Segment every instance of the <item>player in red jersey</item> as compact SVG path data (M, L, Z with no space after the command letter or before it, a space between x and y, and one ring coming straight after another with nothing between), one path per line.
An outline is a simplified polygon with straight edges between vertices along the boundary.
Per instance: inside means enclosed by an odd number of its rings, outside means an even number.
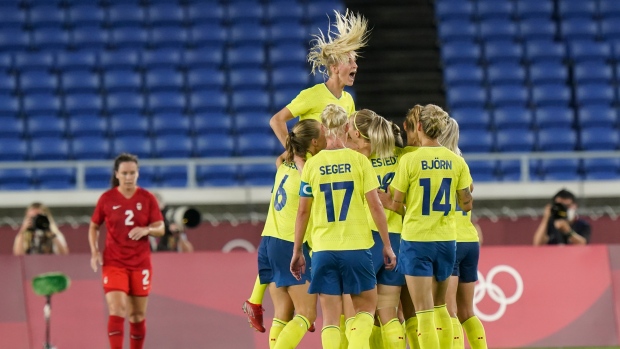
M106 301L109 309L108 332L111 349L122 349L125 317L129 316L130 328L130 349L142 349L146 332L145 317L148 295L151 288L151 280L152 272L150 258L150 248L148 236L162 236L164 232L163 219L156 198L150 192L137 186L138 173L138 158L133 155L124 153L115 158L114 171L111 182L111 189L102 194L98 201L92 217L89 229L89 242L91 250L91 267L96 273L98 265L102 265L102 274ZM105 221L107 232L103 260L98 245L99 227Z

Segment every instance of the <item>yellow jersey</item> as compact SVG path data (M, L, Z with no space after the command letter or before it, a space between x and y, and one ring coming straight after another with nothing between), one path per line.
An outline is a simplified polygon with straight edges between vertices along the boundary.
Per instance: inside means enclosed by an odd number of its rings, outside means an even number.
M478 233L474 225L471 221L471 212L466 212L461 210L457 205L455 217L456 229L456 242L478 242L479 238Z
M403 224L402 239L409 241L447 241L456 240L456 233L455 212L456 208L455 195L456 191L467 188L471 185L472 179L468 167L463 158L455 154L445 147L419 147L416 151L406 154L401 158L398 170L391 186L395 189L406 194L406 212Z
M292 242L294 242L295 232L295 224L299 203L300 174L295 164L284 162L279 167L276 174L266 221L263 229L262 236L269 236Z
M379 189L387 193L389 186L394 178L400 157L405 153L404 149L396 147L394 151L394 155L387 158L379 158L374 154L369 158L379 182ZM402 216L390 210L384 209L386 215L388 226L388 231L391 233L401 233L402 229ZM368 206L366 206L368 221L371 230L378 231L378 229L375 224Z
M300 116L300 121L306 119L314 119L321 122L321 114L328 104L335 104L344 108L348 115L351 115L355 110L355 105L352 97L347 91L342 91L342 94L340 98L336 98L323 82L301 91L286 107L291 112L294 117Z
M366 213L365 204L365 193L378 188L379 184L369 159L354 150L346 149L323 150L306 162L302 172L301 181L300 196L313 198L311 213L313 224L311 235L313 251L337 250L351 250L368 249L374 244Z

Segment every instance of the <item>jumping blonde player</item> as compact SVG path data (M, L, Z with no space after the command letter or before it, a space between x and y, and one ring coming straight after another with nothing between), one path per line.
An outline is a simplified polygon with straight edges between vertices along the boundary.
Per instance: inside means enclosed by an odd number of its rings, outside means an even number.
M308 160L302 172L299 207L296 221L294 250L291 262L291 271L299 280L305 269L305 259L302 252L302 244L310 216L313 223L310 233L313 245L312 276L309 292L319 294L323 317L322 342L324 349L339 349L341 344L340 319L343 294L350 294L356 313L349 339L349 348L368 348L377 302L376 281L370 248L373 244L365 207L365 202L369 207L374 221L377 226L384 245L382 252L386 269L394 269L396 256L392 250L388 234L386 218L377 194L378 182L369 160L361 154L345 147L348 129L347 114L343 108L335 105L328 105L322 115L323 123L327 128L328 145L326 149Z
M428 105L421 108L419 119L413 123L421 145L417 150L403 156L392 184L393 198L390 208L404 215L403 228L398 270L405 274L407 285L415 308L418 321L418 341L421 349L434 349L451 347L453 339L452 323L445 302L448 279L454 266L456 248L455 211L457 203L465 211L471 211L473 200L469 189L472 181L467 165L462 158L439 144L437 139L446 126L449 117L445 111L434 105ZM436 290L433 290L433 278L437 283ZM458 202L453 202L455 196Z
M471 214L457 208L456 217L456 227L457 237L456 260L447 291L447 306L453 323L454 339L453 349L464 349L463 328L465 330L471 349L487 349L486 337L483 325L474 313L473 304L475 284L478 278L477 274L480 249L480 241L478 228L471 221ZM458 122L450 117L447 127L438 139L439 143L458 155L463 156L458 146L459 131Z
M298 116L300 120L309 119L314 119L320 122L320 116L325 107L330 103L342 106L349 114L355 111L355 106L352 96L344 90L344 86L352 86L358 69L356 61L357 57L356 51L366 46L368 39L367 21L363 16L354 14L347 11L344 15L335 10L334 31L328 30L325 36L322 32L314 37L308 58L312 66L312 73L321 73L328 77L327 81L302 91L286 106L271 118L270 125L284 147L288 133L286 122ZM244 302L243 311L247 314L250 325L260 332L264 332L262 301L267 285L263 285L257 276L253 290L249 299ZM305 160L296 158L296 162Z

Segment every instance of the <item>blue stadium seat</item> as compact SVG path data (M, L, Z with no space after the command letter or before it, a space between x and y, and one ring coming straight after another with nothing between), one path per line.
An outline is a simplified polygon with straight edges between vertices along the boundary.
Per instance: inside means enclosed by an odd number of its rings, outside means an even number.
M97 50L105 49L110 41L109 32L98 25L90 25L88 26L78 27L73 30L71 38L71 45L73 49L99 49Z
M99 136L85 136L83 137L77 137L72 139L72 148L73 158L77 160L102 159L106 159L110 158L111 151L110 141L106 138Z
M103 103L102 96L97 93L78 93L72 94L65 95L64 105L64 109L66 113L70 115L74 115L82 113L91 114L98 114L102 113L103 109Z
M111 173L110 168L92 167L86 167L85 172L85 184L86 188L93 189L101 189L110 187Z
M9 116L16 117L20 110L19 100L16 98L8 94L0 94L0 116Z
M141 90L142 86L142 75L134 70L124 68L126 69L111 69L106 71L103 75L103 86L105 90L109 93L113 92L128 91L137 91Z
M475 107L484 107L486 102L486 92L484 88L471 86L457 86L459 87L450 88L447 92L447 98L450 108Z
M574 130L567 128L546 128L538 131L538 150L543 151L574 151L577 147L577 135Z
M267 88L269 84L269 79L266 70L261 68L237 68L229 70L229 85L234 92L245 90L268 89Z
M612 54L610 45L604 42L598 42L586 40L584 41L578 41L569 43L568 45L570 57L574 62L594 61L597 63L603 63L611 58Z
M20 137L0 137L0 161L20 161L27 160L29 155L29 145L27 141Z
M471 175L475 183L480 182L497 181L496 172L497 162L493 160L472 160L468 162Z
M270 99L270 95L267 91L261 90L246 90L242 91L233 91L231 99L231 106L232 110L238 113L248 111L264 112L269 111L271 106Z
M185 15L184 8L174 3L160 3L158 4L152 4L148 7L147 12L147 16L149 25L156 27L162 25L175 25L179 26L183 25L186 21Z
M484 56L486 62L492 64L498 62L509 62L518 63L522 61L524 55L522 46L518 42L510 41L494 41L488 42L484 45Z
M195 68L187 71L187 85L189 89L196 90L224 90L226 86L226 76L223 71L215 68Z
M340 2L333 1L327 0L329 1L315 1L307 3L306 14L308 21L325 20L326 22L326 16L329 16L333 24L334 21L334 10L336 10L343 14L345 13L344 5Z
M19 77L19 88L22 93L55 93L58 88L58 80L56 75L43 71L28 71L20 74Z
M566 66L560 62L550 61L544 61L540 62L529 64L529 80L532 85L545 84L566 84L568 77L568 70Z
M7 5L3 4L0 8L0 26L4 28L20 28L26 25L26 11L22 11L14 2Z
M74 168L38 168L33 171L37 189L54 190L63 190L75 188L75 182L76 180Z
M437 18L441 21L455 19L460 19L467 20L472 18L474 14L474 3L467 1L460 1L439 1L435 2L435 14Z
M297 89L300 91L308 87L309 83L309 79L310 75L307 70L303 68L291 67L276 67L271 70L271 86L276 90L292 88Z
M184 136L188 136L192 131L191 119L187 115L171 114L164 113L166 114L156 114L151 117L151 128L152 134L156 137L167 135Z
M561 19L572 18L593 18L597 13L597 5L595 0L581 0L577 1L562 1L558 2L558 14Z
M190 36L188 31L183 27L172 25L166 26L159 26L151 28L149 39L149 46L152 48L174 48L178 50L184 48L190 41Z
M159 182L160 186L165 187L186 187L188 175L186 166L161 166L157 168Z
M286 88L288 89L284 89L276 90L273 94L273 107L278 110L282 109L284 107L289 103L297 96L300 91L297 89Z
M516 3L516 16L521 20L533 18L551 19L553 15L554 9L554 5L552 0L521 0Z
M499 174L500 174L503 181L521 181L521 160L499 160L497 168ZM539 179L539 160L530 160L528 163L529 168L528 173L530 180L535 180Z
M550 18L534 18L530 19L524 20L519 23L519 34L520 38L527 41L530 40L547 40L551 41L555 39L557 31L556 28L556 23Z
M116 49L131 48L144 48L148 46L149 42L149 34L147 30L140 27L117 27L110 30L110 45Z
M525 129L503 129L496 132L496 147L499 152L530 152L534 151L536 144L535 136L532 131Z
M269 119L270 121L272 115L268 113L263 113L248 112L235 115L235 129L237 134L252 133L265 133L269 134L273 132L269 124Z
M227 50L227 63L228 67L233 68L247 67L258 68L264 66L266 61L265 56L265 52L262 46L243 46L239 47L233 47Z
M38 29L43 28L62 28L65 24L65 11L61 8L51 5L43 5L30 8L28 12L28 27Z
M228 157L233 156L235 149L235 144L234 139L231 135L219 134L213 134L206 136L196 138L196 156L201 157Z
M188 158L193 156L193 143L192 138L188 137L185 135L162 135L154 138L155 156L161 158Z
M489 96L489 102L496 108L508 106L527 106L528 102L528 93L527 88L521 85L500 85L498 86L491 86Z
M613 39L615 40L620 39L620 22L618 21L619 16L617 17L605 18L600 21L600 26L601 36L605 39Z
M290 66L302 68L305 68L305 66L307 51L306 47L301 43L288 43L284 44L281 44L270 47L268 52L269 62L272 67L285 67Z
M32 178L33 174L31 169L0 169L0 189L5 190L31 190L33 185Z
M273 134L257 133L246 133L237 136L236 155L241 156L271 156L276 154L275 150L281 148L281 146L277 138Z
M511 85L521 85L526 83L526 73L524 68L520 64L513 62L506 62L500 61L493 64L487 65L486 71L487 81L491 86L504 84Z
M517 39L519 31L515 23L508 19L496 19L481 20L479 23L479 35L481 40L486 42L493 41L508 41ZM496 2L493 4L504 4L508 2Z
M147 136L150 130L149 123L149 119L145 116L137 114L117 114L110 117L109 124L110 134L115 137L124 136L130 136L134 135L139 136Z
M547 106L536 109L536 124L539 129L544 129L551 128L568 129L573 127L575 120L573 109L567 106Z
M219 134L228 135L232 133L233 129L233 118L228 114L223 114L212 113L208 114L195 114L193 118L193 129L195 133L199 135L210 134Z
M28 34L20 29L10 28L3 28L0 32L0 46L5 50L17 51L18 50L26 50L30 45L30 40Z
M259 46L263 45L267 40L267 33L266 28L262 25L258 23L249 23L242 22L235 24L231 25L229 31L229 36L228 41L231 46L250 45L254 45Z
M620 144L620 136L618 130L602 127L589 127L591 128L582 129L580 133L580 139L581 149L586 151L603 150L609 150L609 151L618 149Z
M66 124L64 119L54 116L41 116L33 118L28 118L27 122L28 130L28 134L30 138L49 137L63 137L66 133Z
M102 8L96 5L92 4L76 4L68 8L67 13L68 17L68 21L71 25L76 26L100 26L104 23L106 14Z
M482 108L461 108L452 110L451 115L458 123L461 130L478 129L478 130L485 129L490 129L492 124L490 115L488 111Z
M8 52L0 52L0 72L7 73L11 72L13 68L13 57L12 53L7 51Z
M201 91L199 92L193 92L190 96L190 105L192 110L197 113L204 112L226 112L229 106L228 103L228 98L225 92L219 91Z
M189 5L187 9L188 19L192 25L203 23L221 23L225 21L225 10L223 6L215 2L194 2Z
M495 146L494 145L493 133L488 131L482 130L464 130L460 132L459 139L459 146L464 154L471 153L484 153L493 151Z
M228 22L232 24L241 23L252 23L250 22L258 23L262 22L265 15L263 6L260 2L248 1L236 3L229 3L227 7L227 18Z
M508 107L504 108L495 109L493 114L494 118L494 125L498 132L504 130L530 130L534 122L532 112L528 109L521 107Z
M71 42L69 32L63 29L59 28L40 28L33 31L32 36L32 47L36 50L62 50L70 48Z
M477 30L476 26L472 21L459 19L457 20L448 20L438 23L438 35L441 42L445 44L446 43L454 41L475 41L477 37Z
M25 121L23 118L7 117L0 118L0 123L2 126L0 129L0 138L20 138L24 136L25 130L25 124L24 126Z
M17 86L16 80L13 76L0 73L0 94L14 94Z
M303 21L304 12L304 8L302 3L296 2L284 2L280 3L267 3L266 8L265 19L271 24L284 22L285 23L289 23L298 24Z
M139 166L139 178L138 183L140 187L147 188L157 187L159 184L158 172L158 168L154 166Z
M581 176L580 175L580 159L543 159L540 161L541 171L544 176L545 180L557 180L561 181L566 180L579 180Z
M613 86L607 84L595 83L588 84L583 84L576 86L575 97L576 102L578 107L590 105L610 105L614 103L615 97L614 90Z
M481 50L478 44L471 42L457 42L442 43L441 47L441 54L444 65L457 64L455 63L471 64L475 64L479 63L481 56Z
M444 68L444 80L447 86L450 87L462 85L482 85L484 78L484 73L481 67L477 65L471 64L452 64Z
M598 30L597 23L595 20L587 18L571 18L560 21L560 29L561 37L565 40L569 41L584 40L595 40L598 35Z
M599 0L599 15L604 18L611 17L620 17L620 3L614 0Z
M110 69L136 69L140 67L140 54L138 50L132 49L122 49L120 50L113 50L101 51L99 58L99 63L103 69L107 70Z
M21 72L33 70L52 72L56 65L56 61L55 57L53 53L49 51L24 51L20 52L16 52L13 56L13 69Z
M66 71L62 73L61 78L61 84L63 92L67 93L78 92L88 92L90 93L99 92L100 88L100 82L98 74L94 72L87 70L75 70L71 71Z
M620 174L620 159L614 158L588 158L583 160L583 168L586 181L587 180L598 180L617 179Z
M532 63L536 63L544 61L550 61L562 63L566 56L566 47L562 42L558 42L545 40L536 40L525 43L525 56L528 62Z
M144 86L149 92L164 91L179 91L183 89L184 85L184 78L181 72L173 68L158 68L147 71L144 76Z
M532 87L531 94L531 101L533 105L537 107L552 106L560 106L569 105L571 98L571 91L569 87L563 84L546 84L542 85L537 85Z
M113 147L113 154L119 154L125 152L133 154L141 158L151 158L153 155L153 147L151 139L149 137L145 136L129 135L131 136L118 137L114 138L112 142Z
M135 92L117 92L115 93L108 93L106 100L106 108L108 112L114 114L126 112L133 113L142 113L145 108L145 100L141 93Z
M297 23L285 22L280 23L273 23L269 29L269 39L271 44L304 44L308 35L306 27Z
M510 19L513 17L516 7L513 2L507 1L479 0L478 0L476 8L477 12L477 17L482 20L489 19Z
M579 120L579 124L581 129L592 127L600 127L613 128L617 126L618 122L617 113L615 108L611 106L604 106L594 105L592 106L588 106L578 109Z
M148 97L149 105L149 109L151 113L164 113L181 114L185 112L187 105L184 94L177 92L169 92L166 91L162 92L155 92L151 93Z
M108 8L108 26L113 28L123 26L139 27L145 24L145 14L143 8L137 4L122 3L120 4L114 4Z
M240 177L242 185L257 186L273 186L276 172L276 166L273 164L245 164L240 166Z
M190 30L190 41L192 46L197 47L203 47L208 46L214 48L222 48L224 44L228 42L228 33L225 27L219 24L210 22L204 24L193 26Z
M599 62L587 61L588 62L577 63L574 65L573 76L576 83L577 84L599 83L610 84L614 77L612 67L608 65L603 62Z
M200 165L196 167L196 172L197 182L199 186L234 186L238 184L237 180L238 174L237 165Z
M186 50L184 52L183 58L183 62L184 66L190 69L199 67L206 68L215 68L219 69L224 64L223 50L214 49L211 47L205 47L205 48Z
M141 55L141 66L146 69L161 68L178 68L182 66L183 58L181 50L170 48L164 48L160 49L156 49L143 51Z
M57 137L41 137L37 138L30 139L30 159L35 161L44 160L69 160L70 153L70 147L68 142L65 138Z
M61 108L61 100L54 95L50 93L32 93L23 96L23 111L26 115L30 116L45 115L59 115Z
M107 135L108 131L107 118L96 116L98 115L87 115L75 116L71 117L68 121L68 128L67 130L71 137L102 137Z

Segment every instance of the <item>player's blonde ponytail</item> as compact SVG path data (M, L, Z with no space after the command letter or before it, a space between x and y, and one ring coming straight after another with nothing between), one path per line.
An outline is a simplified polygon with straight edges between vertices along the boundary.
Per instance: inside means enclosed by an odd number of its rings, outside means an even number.
M321 119L323 124L326 128L326 137L336 137L344 133L344 128L348 120L346 111L342 107L335 104L328 104L325 108L321 114Z
M394 155L395 140L393 131L389 121L380 116L376 116L371 122L368 128L368 134L371 146L371 153L380 158L386 158Z
M441 134L438 138L438 142L442 145L450 150L461 157L462 155L461 151L458 146L459 134L459 127L457 122L454 118L449 118L448 122L445 128Z
M437 139L441 134L445 128L448 122L449 118L448 114L441 108L435 105L429 104L422 108L419 118L419 122L421 123L424 134L431 139Z

